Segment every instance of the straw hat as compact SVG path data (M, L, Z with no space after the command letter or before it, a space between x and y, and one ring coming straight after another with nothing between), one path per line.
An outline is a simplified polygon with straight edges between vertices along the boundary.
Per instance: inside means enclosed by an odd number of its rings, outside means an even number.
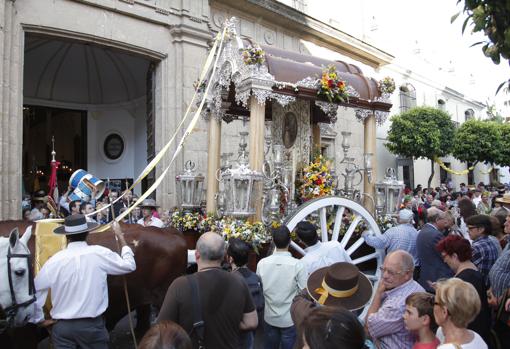
M499 197L495 200L497 203L510 204L510 193L506 193L501 197Z

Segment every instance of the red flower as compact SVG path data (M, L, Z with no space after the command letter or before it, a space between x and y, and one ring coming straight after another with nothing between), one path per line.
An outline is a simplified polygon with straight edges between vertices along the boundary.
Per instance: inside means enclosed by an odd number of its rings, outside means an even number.
M328 84L329 88L331 88L335 85L334 84L333 80L329 79L331 80L328 80Z
M337 87L341 88L345 86L343 85L345 85L343 81L339 81L337 84Z

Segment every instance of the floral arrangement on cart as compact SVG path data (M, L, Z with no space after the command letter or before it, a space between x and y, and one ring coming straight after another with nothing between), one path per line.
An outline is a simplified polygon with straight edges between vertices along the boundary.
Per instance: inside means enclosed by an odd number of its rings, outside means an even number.
M334 194L334 177L332 176L331 169L332 165L330 160L328 160L321 155L318 155L313 162L301 169L300 173L297 179L296 188L296 198L299 203L302 203L315 198Z

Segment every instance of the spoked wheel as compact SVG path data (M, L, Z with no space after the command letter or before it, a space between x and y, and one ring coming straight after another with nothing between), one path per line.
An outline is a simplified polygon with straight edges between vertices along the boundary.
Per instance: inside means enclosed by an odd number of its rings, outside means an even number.
M377 287L381 274L379 269L382 265L384 254L384 250L373 250L369 253L360 255L358 250L365 242L362 236L355 238L354 232L362 227L366 230L371 231L377 235L382 235L375 220L369 212L364 207L357 203L348 199L328 196L311 200L300 206L283 222L292 232L298 223L304 220L308 220L315 221L319 227L322 241L339 241L341 246L350 258L350 262L358 266L372 282L375 290ZM349 211L354 215L352 221L343 227L343 215ZM291 247L304 256L307 253L297 244L291 241ZM376 262L376 265L370 263L372 266L368 268L360 266L366 262ZM359 318L364 320L368 307L365 307Z

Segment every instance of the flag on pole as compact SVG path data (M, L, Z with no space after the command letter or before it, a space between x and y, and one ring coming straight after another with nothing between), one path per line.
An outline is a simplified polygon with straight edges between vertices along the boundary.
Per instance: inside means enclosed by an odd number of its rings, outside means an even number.
M56 153L54 149L54 137L52 137L53 148L52 151L51 156L52 154L52 159L50 165L51 169L51 173L49 181L49 190L48 195L53 198L55 202L58 202L58 195L57 176L57 172L59 165L60 167L60 162L56 161L55 157Z

